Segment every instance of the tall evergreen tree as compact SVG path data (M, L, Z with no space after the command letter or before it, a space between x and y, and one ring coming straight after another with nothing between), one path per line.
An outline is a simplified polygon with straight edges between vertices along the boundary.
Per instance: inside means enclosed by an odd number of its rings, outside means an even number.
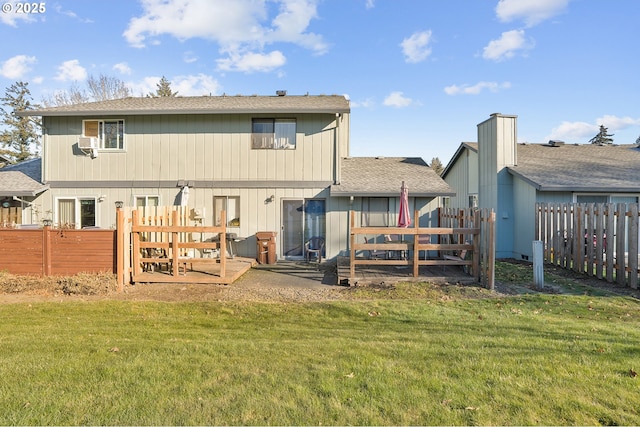
M613 134L608 134L608 130L604 125L600 125L600 128L598 134L592 138L589 142L592 144L601 145L609 145L613 143L613 137L612 139Z
M33 100L27 82L20 81L13 84L6 89L4 98L0 98L2 103L1 112L1 123L5 129L0 134L0 142L2 146L1 153L10 158L14 162L20 162L36 156L39 145L39 137L41 126L41 119L27 116L17 116L17 112L40 108L37 104L33 104Z
M433 157L431 163L431 169L435 171L438 175L441 175L444 170L444 167L442 163L438 157Z
M178 92L172 92L171 86L171 82L169 81L163 76L157 84L157 88L155 93L149 93L148 96L151 97L175 97Z

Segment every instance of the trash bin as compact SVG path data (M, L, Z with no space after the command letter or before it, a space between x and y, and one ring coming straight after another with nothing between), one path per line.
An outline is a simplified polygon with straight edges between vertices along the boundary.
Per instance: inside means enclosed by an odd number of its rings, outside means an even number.
M276 264L276 236L277 232L256 232L257 248L257 259L258 263L263 264Z

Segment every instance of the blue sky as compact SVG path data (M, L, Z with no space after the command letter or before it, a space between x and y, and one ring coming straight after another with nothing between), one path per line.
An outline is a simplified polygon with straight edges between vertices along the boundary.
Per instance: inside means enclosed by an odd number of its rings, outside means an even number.
M136 96L155 91L158 80L165 75L179 95L253 95L274 95L276 90L287 90L290 95L342 94L351 100L351 156L419 156L430 162L434 156L446 164L462 141L476 141L476 125L496 112L518 115L519 142L545 143L552 138L572 143L587 143L604 123L618 144L634 143L640 134L640 0L130 0L68 0L37 2L38 8L4 0L0 17L0 37L5 41L0 52L0 84L4 89L17 81L27 81L35 102L74 85L82 87L88 75L117 77L131 86Z

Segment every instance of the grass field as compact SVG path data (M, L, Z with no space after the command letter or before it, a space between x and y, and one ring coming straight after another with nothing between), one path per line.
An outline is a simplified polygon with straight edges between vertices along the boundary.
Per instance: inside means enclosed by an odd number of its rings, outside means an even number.
M487 292L465 288L444 288L427 284L402 284L384 291L360 290L353 300L322 303L171 303L126 301L0 304L0 425L350 425L640 425L640 379L634 375L640 368L640 304L636 299L607 295L529 295L490 297Z

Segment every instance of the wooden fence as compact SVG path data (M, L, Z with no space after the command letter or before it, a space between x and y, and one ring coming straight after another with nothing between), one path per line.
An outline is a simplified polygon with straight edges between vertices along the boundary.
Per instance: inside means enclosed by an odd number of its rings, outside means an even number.
M415 219L413 228L389 227L355 227L355 211L350 211L350 279L355 277L357 265L409 265L413 267L413 277L419 276L419 266L445 266L450 265L467 266L470 270L471 275L489 289L494 289L495 241L495 213L487 210L440 210L439 215L440 227L419 227ZM378 251L399 251L410 255L399 259L377 259L373 257L366 258L357 256L357 251L367 251L371 253ZM396 235L401 236L398 242L368 242L366 235ZM437 253L438 256L420 260L420 252ZM418 218L418 211L414 211L414 218ZM429 236L423 240L422 236Z
M40 275L72 275L82 272L116 272L115 230L97 230L54 229L47 226L39 229L20 229L0 228L0 270L5 270L13 274Z
M17 224L22 224L22 208L18 207L11 207L9 208L0 208L0 227L4 228L7 227L13 227Z
M554 204L536 203L535 239L543 242L545 262L592 276L636 289L638 285L638 257L639 219L638 204Z
M117 221L123 243L122 247L118 246L118 258L123 260L122 272L129 271L129 267L125 265L130 259L131 265L131 278L132 282L145 281L143 266L151 264L166 264L170 271L169 275L156 275L152 281L159 282L189 282L189 278L179 276L180 265L192 264L196 263L216 267L217 277L224 278L226 274L226 256L224 256L226 237L226 226L225 211L221 211L221 226L197 226L189 225L188 209L181 206L136 210L117 210ZM218 251L223 254L218 258L195 257L195 249L206 251ZM212 278L205 282L217 283L220 279ZM131 253L130 258L124 249L131 246ZM198 242L193 239L194 234L200 235ZM119 277L119 283L125 281L126 277ZM131 238L131 245L125 243L127 238ZM204 235L211 235L211 238L203 239ZM215 234L217 240L212 239ZM203 278L198 281L203 282Z

